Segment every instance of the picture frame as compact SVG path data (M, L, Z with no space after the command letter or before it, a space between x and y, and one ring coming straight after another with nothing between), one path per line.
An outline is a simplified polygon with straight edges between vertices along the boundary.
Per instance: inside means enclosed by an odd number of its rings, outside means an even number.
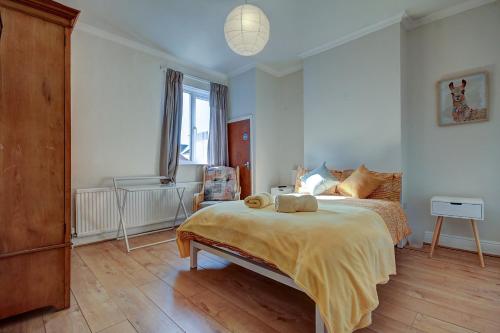
M476 70L448 75L437 82L436 87L437 111L438 126L445 126L458 125L472 123L484 122L489 120L489 73L485 70Z

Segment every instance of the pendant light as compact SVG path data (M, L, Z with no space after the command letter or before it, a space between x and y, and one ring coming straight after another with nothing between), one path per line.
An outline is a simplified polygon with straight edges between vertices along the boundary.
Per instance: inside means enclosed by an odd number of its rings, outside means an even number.
M270 24L268 19L264 12L257 6L245 3L245 4L236 7L227 16L224 27L225 38L229 47L236 53L243 56L252 56L257 54L263 50L269 40L270 30Z

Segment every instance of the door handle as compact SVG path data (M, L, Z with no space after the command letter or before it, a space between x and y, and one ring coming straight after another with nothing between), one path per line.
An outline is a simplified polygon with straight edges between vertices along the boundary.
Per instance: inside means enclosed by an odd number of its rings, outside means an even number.
M2 15L1 15L2 13L0 12L0 41L1 39L3 28Z
M244 165L249 171L250 169L250 162L248 161L244 163Z

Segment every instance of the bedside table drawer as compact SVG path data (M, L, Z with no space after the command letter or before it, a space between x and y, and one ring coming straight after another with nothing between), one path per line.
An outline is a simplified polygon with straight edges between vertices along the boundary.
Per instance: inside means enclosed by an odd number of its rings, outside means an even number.
M432 201L431 214L433 215L442 216L463 218L467 218L481 220L483 219L483 212L482 205L479 204L463 203L445 202L437 201Z

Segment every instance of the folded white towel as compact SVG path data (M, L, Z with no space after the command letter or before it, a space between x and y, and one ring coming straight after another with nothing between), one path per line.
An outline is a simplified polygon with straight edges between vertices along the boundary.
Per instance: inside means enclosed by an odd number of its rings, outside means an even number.
M254 208L258 209L266 207L274 203L274 199L272 195L266 192L262 192L264 193L258 193L258 194L246 197L244 200L245 205L249 207L250 208Z
M314 212L318 210L318 205L317 200L314 196L310 195L298 195L291 194L287 195L278 195L275 200L275 207L276 211L285 213L306 212Z

